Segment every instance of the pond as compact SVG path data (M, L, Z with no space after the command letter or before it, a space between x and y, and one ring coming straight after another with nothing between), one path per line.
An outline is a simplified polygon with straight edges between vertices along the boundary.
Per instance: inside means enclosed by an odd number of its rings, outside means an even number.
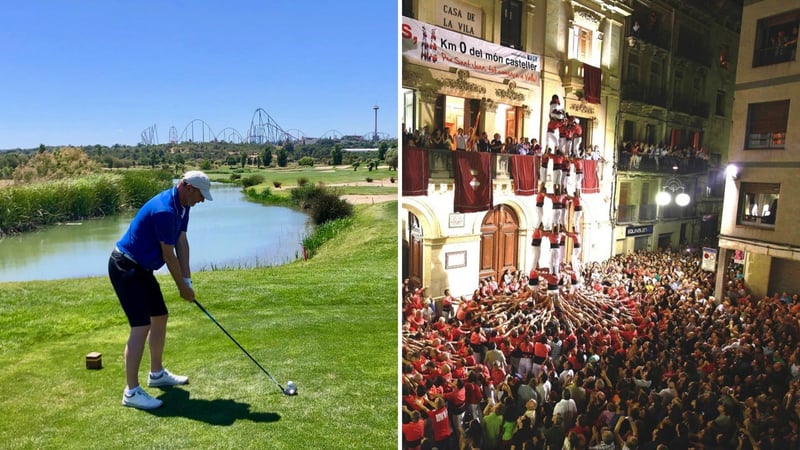
M302 240L314 229L310 219L306 214L284 207L264 206L247 200L239 187L215 183L212 187L213 201L201 203L192 208L188 232L192 272L228 268L244 268L285 264L302 257ZM121 215L47 227L38 231L0 238L0 282L43 280L99 276L106 276L108 258L116 243L126 230L135 213L131 212ZM165 265L158 273L168 273Z

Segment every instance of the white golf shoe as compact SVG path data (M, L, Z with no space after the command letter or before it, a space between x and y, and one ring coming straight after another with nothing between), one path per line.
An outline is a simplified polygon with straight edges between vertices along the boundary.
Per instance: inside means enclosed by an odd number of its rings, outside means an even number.
M188 384L189 380L187 376L176 375L171 373L166 369L164 369L160 375L154 377L152 373L149 374L148 379L148 386L153 387L163 387L168 386L183 385Z
M135 408L146 410L154 409L159 407L164 403L160 400L152 397L139 386L131 390L126 390L123 394L122 401L122 405Z

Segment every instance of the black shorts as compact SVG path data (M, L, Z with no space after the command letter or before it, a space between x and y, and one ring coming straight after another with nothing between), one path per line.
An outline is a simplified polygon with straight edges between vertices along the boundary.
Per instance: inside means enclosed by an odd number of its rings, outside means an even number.
M146 269L126 257L115 249L110 256L108 266L109 277L125 314L131 327L151 325L150 317L167 315L168 311L159 285L151 270Z

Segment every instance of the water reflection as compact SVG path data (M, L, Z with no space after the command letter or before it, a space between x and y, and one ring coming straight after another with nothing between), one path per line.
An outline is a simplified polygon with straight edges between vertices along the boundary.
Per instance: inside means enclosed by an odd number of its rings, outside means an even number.
M263 206L246 201L238 186L213 185L214 201L198 204L192 209L188 232L192 271L208 270L230 267L236 268L283 264L300 257L302 250L302 239L312 230L308 216L288 208ZM116 241L122 236L133 217L131 213L108 218L87 220L77 224L64 224L0 240L0 281L22 281L56 279L106 275L108 257ZM159 271L167 273L166 266Z

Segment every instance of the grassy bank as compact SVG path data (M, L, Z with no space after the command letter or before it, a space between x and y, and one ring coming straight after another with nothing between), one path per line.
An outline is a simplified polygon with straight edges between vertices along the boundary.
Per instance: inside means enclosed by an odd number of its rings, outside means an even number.
M167 172L144 170L132 170L111 173L97 174L75 178L8 186L0 189L0 235L33 230L41 226L62 222L111 215L127 208L138 208L151 197L171 184L171 177Z
M294 380L300 395L288 398L195 306L180 299L168 275L160 278L171 313L165 361L170 370L191 376L191 385L163 390L149 389L166 404L152 413L119 406L124 381L122 352L128 331L127 323L106 277L40 282L0 284L0 407L6 420L0 421L0 448L318 448L323 449L396 448L397 348L397 271L396 202L358 207L351 226L320 248L315 258L278 267L196 273L194 281L199 300L232 335L281 382ZM104 369L93 372L84 368L84 355L92 350L103 353Z

